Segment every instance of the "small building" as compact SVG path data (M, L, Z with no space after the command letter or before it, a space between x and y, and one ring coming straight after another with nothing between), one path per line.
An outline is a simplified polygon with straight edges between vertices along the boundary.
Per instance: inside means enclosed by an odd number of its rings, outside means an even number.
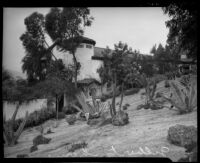
M183 64L179 64L179 72L182 74L188 74L192 68L192 65L188 63L194 60L192 58L188 58L186 54L182 54L181 57L181 61L185 63Z

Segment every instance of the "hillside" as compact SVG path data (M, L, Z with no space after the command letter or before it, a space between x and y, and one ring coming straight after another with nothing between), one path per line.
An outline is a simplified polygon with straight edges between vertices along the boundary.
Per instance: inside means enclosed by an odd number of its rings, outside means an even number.
M137 105L141 103L140 95L143 90L142 90L137 94L124 97L124 104L129 102L130 106L127 110L129 117L129 124L125 126L120 127L109 124L101 127L93 126L89 126L84 122L78 121L73 125L69 126L65 119L59 120L59 127L56 128L52 127L55 121L51 120L45 123L46 128L49 128L46 126L51 126L54 133L46 135L44 136L52 139L49 144L38 146L38 150L29 154L29 150L32 145L32 141L35 136L40 135L36 128L28 129L23 132L16 146L12 147L5 147L4 150L5 157L16 157L17 154L27 154L31 157L105 157L143 157L147 156L166 157L170 158L173 161L177 161L179 158L184 156L185 149L171 144L167 141L167 134L169 127L178 124L197 126L197 112L196 110L191 113L183 115L177 115L177 112L166 108L159 110L136 110ZM84 149L79 149L72 153L67 151L67 143L75 142L78 141L85 141L88 146ZM140 152L141 150L146 151L145 155Z

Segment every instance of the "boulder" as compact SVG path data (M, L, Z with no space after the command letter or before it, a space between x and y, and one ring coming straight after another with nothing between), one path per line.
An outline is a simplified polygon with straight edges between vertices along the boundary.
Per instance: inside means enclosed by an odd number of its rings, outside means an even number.
M167 138L169 142L175 145L182 146L180 147L185 147L188 151L190 147L191 149L192 147L190 146L193 146L196 142L197 144L197 128L193 126L177 125L170 127L168 131L168 136Z
M76 121L76 116L74 115L69 115L66 117L66 121L67 121L69 125L73 125Z
M50 142L51 138L47 138L42 135L39 135L33 139L33 146L36 146L40 144L48 144Z
M17 158L28 158L29 157L28 154L19 154L18 153Z
M113 116L112 119L112 124L116 126L122 126L128 124L129 120L128 113L127 113L123 111L119 111L116 113L117 114Z
M34 152L34 151L38 150L37 146L35 145L33 145L30 149L30 153Z

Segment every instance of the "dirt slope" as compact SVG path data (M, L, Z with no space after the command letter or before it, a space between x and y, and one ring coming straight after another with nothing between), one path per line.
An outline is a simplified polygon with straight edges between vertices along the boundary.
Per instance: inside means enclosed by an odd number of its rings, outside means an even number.
M5 157L16 157L17 154L27 153L31 157L93 157L91 156L98 157L119 157L141 157L150 156L167 157L176 162L179 158L184 156L184 148L169 144L167 140L167 132L170 126L177 125L175 124L192 125L197 126L197 111L193 111L192 113L184 115L177 115L176 111L170 110L166 108L159 110L136 110L137 105L141 103L140 95L141 91L138 94L124 97L124 104L129 102L130 106L127 111L130 123L128 125L120 127L114 126L110 124L100 127L90 127L84 122L78 121L72 126L68 125L64 118L60 123L58 128L52 128L53 133L45 136L53 139L46 145L38 145L39 150L32 153L28 152L32 144L32 139L40 133L34 128L25 130L22 134L17 145L13 147L4 147L4 153ZM68 153L66 149L66 143L78 141L83 140L88 143L87 148L78 150L72 153ZM46 122L46 126L52 126L54 122L51 121Z

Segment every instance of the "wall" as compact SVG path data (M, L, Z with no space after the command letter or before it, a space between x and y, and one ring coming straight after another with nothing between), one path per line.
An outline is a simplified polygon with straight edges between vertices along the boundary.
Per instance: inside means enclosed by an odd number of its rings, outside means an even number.
M100 79L98 73L96 72L98 67L99 68L102 64L102 62L101 61L93 60L91 58L94 54L94 46L90 44L88 44L92 46L92 49L86 48L87 43L82 43L81 45L85 46L82 48L77 48L76 55L77 61L81 63L80 75L79 73L78 78L78 80L81 80L85 78L94 78L100 81ZM63 61L65 65L71 64L73 63L72 56L69 52L65 52L63 55Z
M39 110L43 107L46 107L47 105L47 100L45 99L39 99L36 101L30 102L29 104L25 104L21 105L16 116L16 119L24 117L27 110L30 113L34 112L35 110ZM16 104L10 104L6 102L4 102L3 105L3 114L5 115L6 119L7 120L11 118L16 108Z

